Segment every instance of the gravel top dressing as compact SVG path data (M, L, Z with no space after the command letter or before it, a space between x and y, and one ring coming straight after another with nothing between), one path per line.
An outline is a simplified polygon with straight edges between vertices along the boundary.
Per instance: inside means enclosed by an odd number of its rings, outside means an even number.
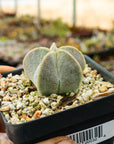
M85 68L83 72L82 81L80 88L79 88L77 93L75 95L73 92L69 91L64 95L63 95L52 94L48 96L43 96L39 94L36 88L32 82L25 76L24 72L20 75L11 76L13 74L9 74L6 78L1 75L0 76L0 104L1 106L0 111L2 111L6 119L9 123L16 124L22 123L43 117L64 110L81 105L105 96L110 94L114 92L114 85L109 82L104 81L100 74L97 74L97 70L93 70L86 64Z

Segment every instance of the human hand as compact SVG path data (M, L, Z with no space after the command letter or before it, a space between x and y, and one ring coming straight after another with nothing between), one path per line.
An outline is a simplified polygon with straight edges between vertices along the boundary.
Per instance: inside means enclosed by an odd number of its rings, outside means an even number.
M75 142L68 137L66 136L57 136L59 137L55 137L41 142L37 143L38 144L77 144Z
M0 66L0 73L8 72L11 71L16 70L16 68L11 66L1 65Z
M53 138L40 142L35 144L77 144L68 137L64 136L60 136L58 137ZM0 133L0 144L13 144L8 138L7 134L5 133Z

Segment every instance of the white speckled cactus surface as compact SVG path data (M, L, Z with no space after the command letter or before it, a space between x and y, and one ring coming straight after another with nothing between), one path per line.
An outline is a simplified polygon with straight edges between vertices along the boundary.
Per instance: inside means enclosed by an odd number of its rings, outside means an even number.
M63 46L59 48L56 47L55 43L53 43L50 49L43 47L36 48L30 51L25 57L23 61L23 64L25 73L27 76L34 84L36 86L39 93L39 94L47 96L54 93L57 94L64 94L70 91L74 92L75 93L77 92L82 80L82 73L84 69L85 65L85 61L84 57L80 51L74 47L70 46Z

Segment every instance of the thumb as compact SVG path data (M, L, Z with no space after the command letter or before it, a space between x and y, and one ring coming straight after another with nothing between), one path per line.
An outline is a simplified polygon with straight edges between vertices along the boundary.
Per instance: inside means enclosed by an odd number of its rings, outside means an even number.
M75 144L77 143L72 140L64 140L58 143L56 144Z
M8 72L11 71L16 70L16 68L11 66L1 65L0 66L0 73Z

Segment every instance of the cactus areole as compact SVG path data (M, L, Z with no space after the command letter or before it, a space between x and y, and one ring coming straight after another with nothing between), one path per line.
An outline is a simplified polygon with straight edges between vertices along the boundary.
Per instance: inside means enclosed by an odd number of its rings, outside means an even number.
M50 49L43 47L36 48L27 53L23 61L23 65L25 73L27 76L34 84L37 88L39 94L42 95L48 96L51 94L59 94L63 95L68 92L71 91L75 93L77 92L81 84L82 78L82 73L84 69L85 65L85 61L84 57L80 51L74 47L70 46L63 46L59 48L57 48L54 42L50 48Z

